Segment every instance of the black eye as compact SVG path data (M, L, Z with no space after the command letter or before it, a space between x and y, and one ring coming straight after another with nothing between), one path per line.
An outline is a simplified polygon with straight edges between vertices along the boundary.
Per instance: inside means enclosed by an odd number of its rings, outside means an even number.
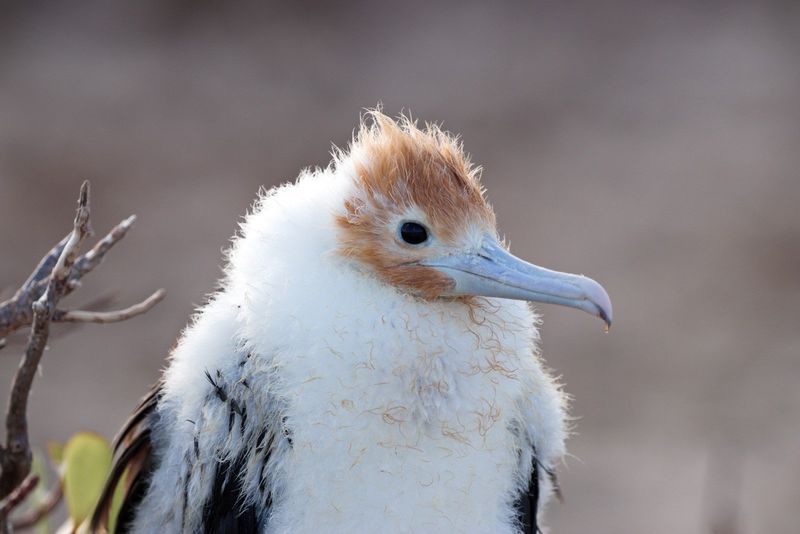
M424 242L428 239L428 233L424 226L415 222L404 222L400 229L400 234L403 240L407 243L414 245L420 244Z

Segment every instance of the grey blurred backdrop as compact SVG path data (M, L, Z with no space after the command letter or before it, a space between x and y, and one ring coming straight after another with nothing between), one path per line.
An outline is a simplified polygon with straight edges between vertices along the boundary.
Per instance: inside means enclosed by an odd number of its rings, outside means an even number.
M561 472L565 503L551 505L548 522L555 533L798 533L797 507L800 502L800 60L800 10L797 3L555 2L550 3L294 2L290 8L240 2L141 0L128 2L1 2L0 9L0 283L6 295L23 280L40 256L69 229L80 181L92 179L94 227L99 234L132 212L141 217L132 232L68 303L75 307L109 295L119 307L141 299L158 286L168 289L168 299L147 315L123 324L56 330L31 399L32 438L39 446L85 428L111 436L163 365L164 358L193 309L216 284L223 249L259 188L294 179L301 167L327 164L330 144L346 145L363 109L381 101L392 115L404 109L462 135L468 150L485 167L484 180L502 227L517 254L551 268L587 273L603 282L614 300L616 324L608 336L585 314L544 306L543 351L574 397L577 434L569 442L572 455ZM2 404L22 346L18 338L0 354Z

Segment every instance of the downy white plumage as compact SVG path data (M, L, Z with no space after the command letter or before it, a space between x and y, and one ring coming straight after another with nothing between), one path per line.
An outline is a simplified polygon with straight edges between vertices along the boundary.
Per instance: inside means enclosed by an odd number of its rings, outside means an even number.
M421 130L408 119L393 120L374 110L370 112L348 151L337 152L329 168L305 171L296 182L263 193L233 242L221 288L198 312L173 351L163 378L119 434L116 464L92 525L97 532L108 528L111 493L121 483L126 495L117 525L120 532L266 532L270 533L425 532L513 533L535 531L538 507L553 490L554 470L565 452L565 397L544 367L537 348L537 317L527 301L553 302L582 309L611 322L611 305L603 287L587 278L548 271L513 258L499 241L491 208L485 202L476 172L455 139L431 125Z

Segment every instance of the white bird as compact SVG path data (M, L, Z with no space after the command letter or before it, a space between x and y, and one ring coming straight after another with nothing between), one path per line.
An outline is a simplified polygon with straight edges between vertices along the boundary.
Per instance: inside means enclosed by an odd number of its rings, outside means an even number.
M611 323L611 303L603 287L587 277L546 270L514 257L500 239L475 168L456 139L432 124L422 128L403 116L396 121L375 110L368 114L347 151L336 151L328 168L304 171L295 182L264 193L244 222L228 255L224 280L183 333L160 381L118 435L115 466L92 523L93 531L107 530L114 488L124 495L116 532L416 533L433 532L494 533L536 532L540 506L555 489L554 471L565 452L565 395L545 369L538 350L538 317L527 300L577 307Z

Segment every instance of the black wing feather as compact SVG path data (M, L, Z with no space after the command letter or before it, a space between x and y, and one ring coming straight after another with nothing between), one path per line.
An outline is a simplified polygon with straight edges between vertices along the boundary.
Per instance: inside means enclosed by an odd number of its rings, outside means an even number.
M162 382L158 381L140 402L137 408L123 426L114 441L115 460L103 491L90 521L90 533L104 533L109 531L109 521L114 493L119 484L123 484L125 493L118 517L116 530L118 534L127 532L137 507L143 498L155 467L152 452L151 432L157 416L156 408L162 389Z
M248 534L254 534L259 533L260 515L254 505L244 505L244 500L240 486L240 476L245 467L246 455L242 454L235 461L218 463L216 470L214 483L212 491L203 509L203 530L205 534L225 534L229 533Z
M522 534L538 534L541 532L538 526L538 513L540 493L539 480L539 465L534 452L533 466L527 490L516 502L516 507L522 529Z
M158 418L156 409L164 384L160 380L141 401L137 408L125 423L114 441L115 460L105 486L90 522L90 532L97 534L109 532L109 521L114 493L120 484L124 485L124 498L117 517L116 534L127 534L135 517L135 513L147 492L156 464L156 457L153 453L152 429ZM208 534L238 533L243 534L256 534L269 507L269 498L266 506L258 510L254 505L244 505L245 501L241 491L240 478L246 466L248 452L244 452L233 461L217 463L212 491L203 507L202 532ZM233 399L229 399L224 387L215 383L209 375L209 379L215 385L218 401L231 403L231 416L241 416L243 430L245 413ZM195 440L195 454L200 455L199 444ZM264 462L268 459L269 451L265 451Z

